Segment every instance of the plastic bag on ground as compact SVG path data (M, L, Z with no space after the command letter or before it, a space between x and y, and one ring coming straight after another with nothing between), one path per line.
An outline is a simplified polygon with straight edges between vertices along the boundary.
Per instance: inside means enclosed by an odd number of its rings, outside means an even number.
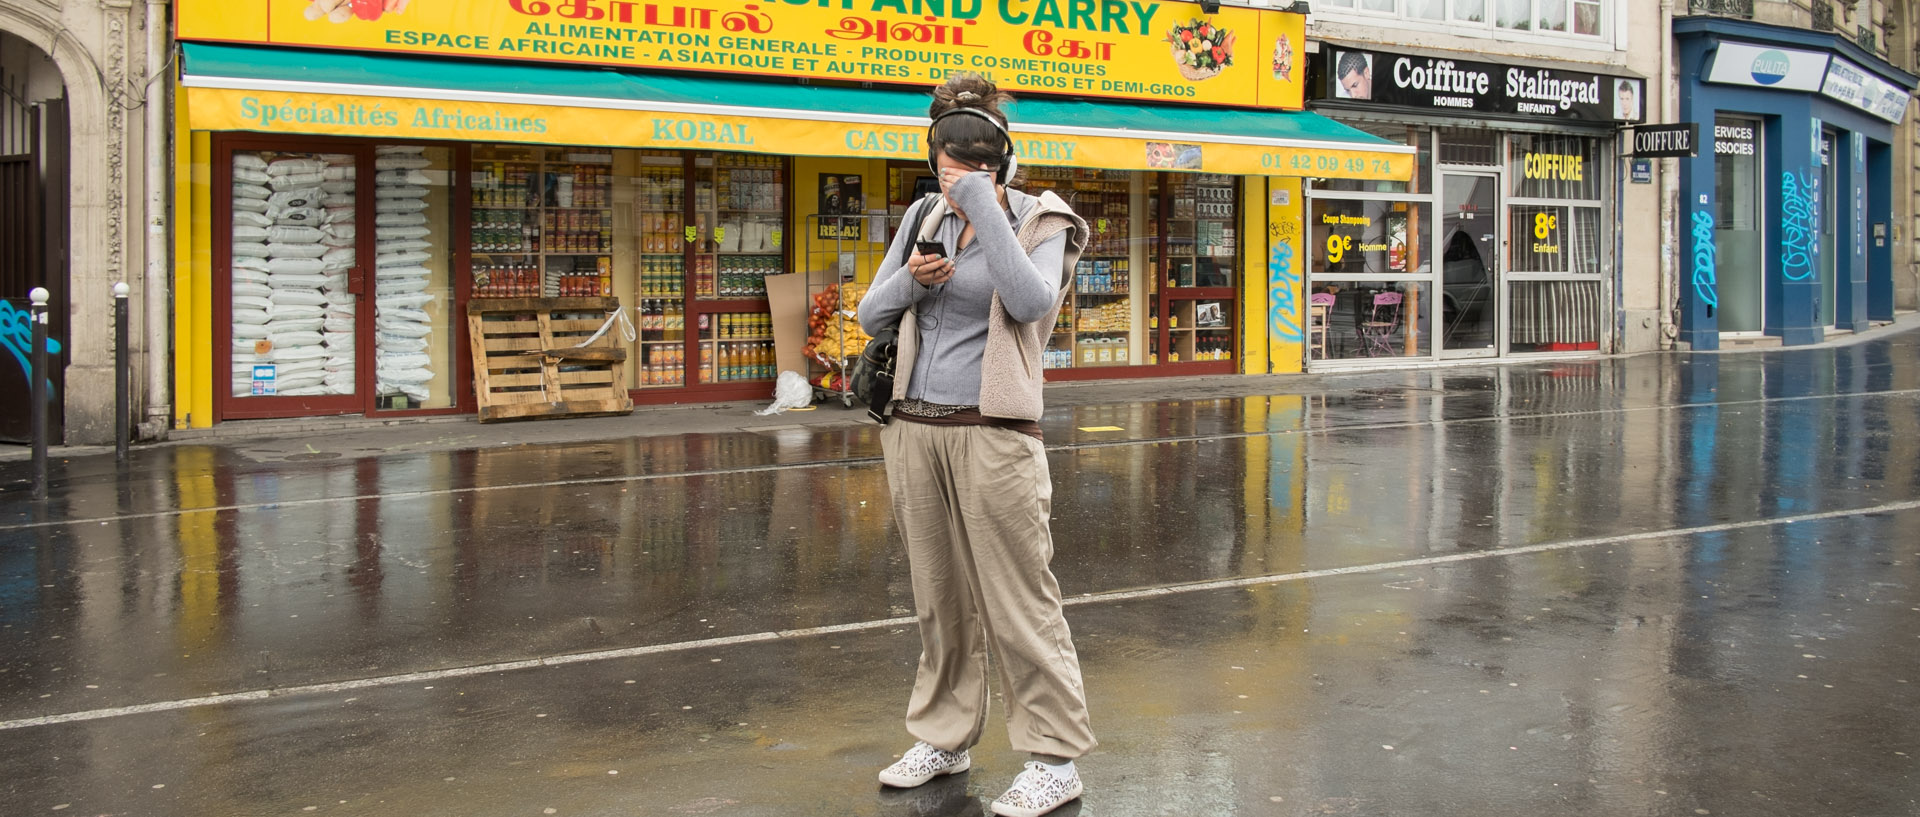
M787 410L808 407L812 401L812 393L811 386L805 377L797 372L789 370L780 373L776 382L774 401L766 409L754 412L757 416L764 416L783 412Z

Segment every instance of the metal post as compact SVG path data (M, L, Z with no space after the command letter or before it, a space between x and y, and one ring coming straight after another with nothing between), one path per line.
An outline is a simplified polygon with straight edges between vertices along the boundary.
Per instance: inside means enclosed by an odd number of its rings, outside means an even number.
M47 421L47 316L50 293L46 288L36 287L31 292L30 319L32 323L31 353L32 369L30 379L30 431L32 443L32 499L45 500L48 494Z
M131 429L130 396L129 334L128 317L130 287L126 282L115 283L112 289L115 307L115 365L116 411L114 419L116 430L116 462L126 463L128 459Z

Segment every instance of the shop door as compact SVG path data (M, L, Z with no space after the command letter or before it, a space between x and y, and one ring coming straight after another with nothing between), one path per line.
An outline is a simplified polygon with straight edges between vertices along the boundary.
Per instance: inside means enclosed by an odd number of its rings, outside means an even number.
M1839 141L1838 134L1832 130L1822 130L1820 145L1820 188L1819 193L1820 231L1818 261L1819 279L1817 325L1832 327L1836 321L1838 244L1837 239L1839 178L1835 148Z
M1720 116L1715 122L1715 206L1717 217L1712 229L1717 256L1716 273L1720 302L1718 316L1722 333L1759 333L1764 327L1763 245L1761 165L1761 127L1758 119Z
M454 157L451 149L302 139L296 142L237 138L217 143L213 189L227 193L217 198L214 279L216 375L227 374L228 384L216 387L220 420L456 408L463 376L458 322L454 321L450 194Z
M1499 269L1502 219L1499 214L1499 177L1493 174L1452 172L1444 174L1440 231L1441 281L1441 357L1457 358L1492 356L1499 354L1501 285Z

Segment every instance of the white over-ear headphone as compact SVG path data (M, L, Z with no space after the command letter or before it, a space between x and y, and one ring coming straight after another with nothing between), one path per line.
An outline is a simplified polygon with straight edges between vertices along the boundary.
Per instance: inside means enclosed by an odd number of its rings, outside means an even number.
M1001 164L995 178L997 184L1004 185L1015 176L1017 169L1017 160L1015 144L1006 128L992 115L976 108L958 107L949 110L935 117L929 125L927 138L929 147L927 163L931 171L937 176L939 171L932 146L934 128L941 119L957 114L969 114L985 120L999 132L1005 142L1005 147L1001 159Z

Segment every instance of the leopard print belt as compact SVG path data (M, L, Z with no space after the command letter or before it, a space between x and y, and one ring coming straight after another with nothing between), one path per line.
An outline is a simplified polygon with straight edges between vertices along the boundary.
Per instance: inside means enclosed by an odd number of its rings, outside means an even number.
M970 409L977 409L977 406L964 406L933 403L917 399L901 399L894 402L894 412L910 416L928 418L941 418Z

